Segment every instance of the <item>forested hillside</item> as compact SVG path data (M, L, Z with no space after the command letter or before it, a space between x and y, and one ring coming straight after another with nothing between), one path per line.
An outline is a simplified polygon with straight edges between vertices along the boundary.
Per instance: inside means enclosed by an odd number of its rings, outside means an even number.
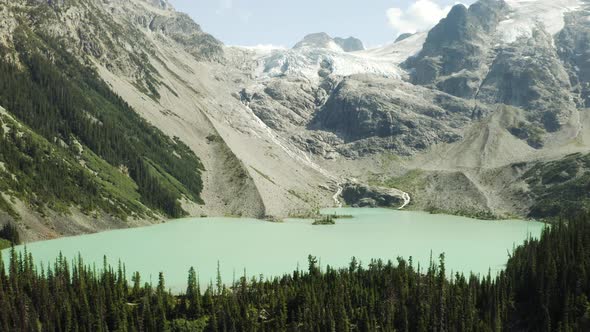
M105 212L122 220L130 216L145 217L155 211L169 217L179 217L186 213L179 202L182 198L201 203L200 194L202 187L201 174L203 168L197 156L181 141L167 136L141 118L101 80L93 69L65 51L67 47L57 39L36 33L24 26L20 26L13 37L16 50L0 49L0 105L7 110L1 114L0 157L1 164L0 191L7 195L0 199L0 208L19 219L7 196L17 197L42 213L46 209L67 213L70 207L74 206L87 213L94 211Z
M443 257L423 268L401 258L394 262L371 261L367 266L353 259L349 267L344 269L320 268L316 259L310 255L307 271L298 271L272 279L242 278L227 288L221 281L221 276L202 293L195 269L190 268L186 293L178 296L167 292L164 274L160 274L157 284L143 283L137 272L129 283L123 264L114 269L105 264L102 270L85 266L80 257L74 263L63 257L46 269L37 269L30 254L19 255L12 250L6 266L0 265L0 330L7 331L378 331L585 331L590 329L590 285L587 273L590 268L590 225L587 218L561 223L545 231L540 240L530 240L513 252L504 271L497 276L465 276L457 274L448 279Z
M566 156L562 159L552 161L536 163L533 167L524 174L523 178L526 182L531 190L528 194L532 197L535 203L531 208L530 217L539 219L543 218L548 219L555 218L562 215L570 215L578 213L590 213L590 154L577 153Z

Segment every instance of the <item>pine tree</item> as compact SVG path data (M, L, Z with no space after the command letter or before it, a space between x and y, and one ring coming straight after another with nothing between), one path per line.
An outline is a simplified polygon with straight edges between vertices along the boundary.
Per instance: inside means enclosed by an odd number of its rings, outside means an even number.
M189 271L187 291L186 292L186 298L188 303L187 307L188 307L187 317L191 319L195 319L201 316L202 309L201 306L201 295L198 281L195 269L192 266Z

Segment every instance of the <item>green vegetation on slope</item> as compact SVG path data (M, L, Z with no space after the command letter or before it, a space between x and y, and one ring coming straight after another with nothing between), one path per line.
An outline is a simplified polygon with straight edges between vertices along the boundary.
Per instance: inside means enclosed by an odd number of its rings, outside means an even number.
M0 104L34 132L21 137L13 130L13 137L3 138L4 147L0 154L0 161L13 164L7 170L16 176L14 181L4 181L2 191L14 192L33 205L47 204L49 208L66 211L70 205L81 206L85 211L100 208L109 212L120 210L116 214L121 217L136 213L143 213L141 206L132 202L139 198L144 205L172 217L185 215L179 201L183 196L200 203L202 164L187 146L177 139L171 139L142 119L100 79L94 70L82 64L74 57L65 51L66 47L59 41L21 26L14 35L15 51L22 66L17 66L10 59L11 50L0 49ZM130 180L123 179L121 170L125 170ZM75 151L78 141L84 152ZM104 207L102 200L115 207ZM87 162L85 166L80 166L80 160ZM21 160L17 165L15 159Z
M530 212L530 217L535 218L555 218L562 215L570 215L580 213L590 213L590 154L572 154L562 159L554 161L539 163L524 174L523 178L527 183L530 190L529 194L534 202Z
M12 245L10 241L4 239L0 239L0 250L6 249L11 247Z
M532 147L536 149L542 148L544 144L543 137L546 132L542 128L530 123L521 122L515 127L508 128L509 132L514 136L526 141Z
M407 172L402 176L394 177L384 177L379 174L373 174L369 180L369 184L375 186L379 186L398 189L412 194L423 189L426 184L426 178L427 174L423 171L418 169L414 169Z
M43 214L46 208L56 211L66 213L70 205L74 205L86 212L99 209L123 219L128 215L135 213L143 213L145 208L141 206L136 207L134 201L118 194L115 191L100 185L101 178L109 173L101 172L95 176L79 162L85 159L77 160L67 148L52 144L26 127L20 125L7 114L1 114L0 119L0 161L4 167L0 171L0 191L11 194L27 202ZM7 209L13 217L18 217L7 202L1 206L3 210Z
M12 245L16 245L20 244L20 237L17 229L14 225L10 224L5 224L0 230L0 250L11 247Z
M300 271L267 280L243 277L228 287L221 282L221 276L202 293L194 269L190 268L186 293L175 297L167 291L164 276L160 274L156 285L141 282L141 276L135 272L130 285L126 279L123 265L114 270L105 264L101 272L84 265L81 258L70 264L61 256L45 271L37 270L30 254L21 255L11 250L6 274L0 258L0 331L288 331L579 331L590 330L590 251L590 223L587 217L558 224L545 230L540 240L529 240L513 252L504 271L497 276L465 276L457 274L448 279L443 254L438 262L422 268L400 258L396 263L373 260L365 267L353 259L348 268L334 269L328 266L322 271L316 258L310 256L307 271Z

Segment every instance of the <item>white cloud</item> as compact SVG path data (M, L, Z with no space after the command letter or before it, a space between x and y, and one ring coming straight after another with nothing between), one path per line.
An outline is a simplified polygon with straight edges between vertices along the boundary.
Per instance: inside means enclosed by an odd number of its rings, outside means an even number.
M421 31L427 30L437 24L440 20L446 16L452 7L448 5L444 7L431 0L417 0L404 10L396 7L387 9L387 15L389 23L399 34L404 33L415 33Z

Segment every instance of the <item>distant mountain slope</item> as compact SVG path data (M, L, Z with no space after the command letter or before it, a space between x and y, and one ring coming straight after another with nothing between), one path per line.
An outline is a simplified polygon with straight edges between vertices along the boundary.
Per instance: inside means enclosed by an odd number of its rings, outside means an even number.
M590 116L586 111L590 94L588 58L588 3L576 0L538 1L513 0L507 1L481 0L468 7L456 5L445 19L428 32L420 32L375 49L364 50L360 41L312 33L291 49L224 46L185 14L179 13L165 0L77 1L17 0L0 4L0 70L0 102L4 132L0 189L2 193L0 223L16 222L26 237L33 239L133 225L152 219L192 215L232 215L275 219L295 215L307 215L322 207L339 205L338 197L347 183L396 188L390 192L409 193L413 198L408 208L488 217L511 216L554 216L553 210L538 207L552 197L541 191L570 194L574 180L547 186L542 183L543 171L527 172L563 159L567 154L590 152Z
M253 73L255 81L246 85L242 99L262 121L281 135L288 137L326 169L357 181L388 185L405 184L414 197L413 208L485 216L530 215L539 203L541 195L528 185L520 172L545 162L557 160L571 153L586 153L590 150L588 105L588 50L589 2L576 0L540 1L514 0L504 1L480 0L468 7L458 3L431 31L406 36L390 45L351 53L336 52L328 35L311 35L294 50L279 50L254 57ZM555 213L535 213L536 217L551 216ZM520 187L526 194L514 195ZM416 184L429 183L425 188ZM470 202L469 197L481 198ZM511 167L522 164L526 167Z
M79 29L80 52L70 51L71 39L63 37L49 29L59 17L71 15L76 8L67 3L30 5L18 2L12 4L13 8L2 8L7 28L12 30L0 47L0 104L5 110L2 117L4 139L0 153L2 164L2 207L9 213L0 219L22 221L27 228L34 228L23 214L35 213L50 220L61 217L53 212L64 214L63 219L78 210L87 215L95 215L102 219L111 219L114 227L126 226L125 219L149 220L183 216L187 214L183 206L186 202L203 203L201 196L203 187L202 174L204 168L198 157L176 137L169 137L143 119L100 78L85 54L105 54L98 44L108 45L110 29L100 36L87 36ZM153 99L161 97L156 87L161 84L133 53L120 53L139 68L136 85ZM81 227L71 220L72 224L57 230L57 234L77 232ZM174 24L162 23L170 33ZM81 229L99 229L104 226L88 226ZM115 54L123 50L113 47L110 51ZM43 231L44 236L54 236L51 231ZM195 41L201 50L203 41ZM97 25L108 23L99 19ZM212 55L210 49L203 54Z
M108 213L125 221L126 217L147 218L153 211L169 217L178 217L186 214L179 201L186 199L199 203L202 186L201 174L203 167L196 155L181 142L168 137L142 119L98 77L95 71L64 51L66 45L54 38L21 26L15 30L12 39L14 49L1 49L0 104L6 108L5 125L9 127L5 135L11 134L1 153L6 172L15 176L15 182L5 182L3 192L17 197L41 212L46 208L66 212L70 206L89 212L95 211ZM23 123L36 133L18 136L17 122ZM56 166L44 158L56 158ZM10 121L10 115L17 120Z
M6 167L18 180L2 185L3 201L0 223L15 222L26 240L97 231L187 215L222 215L268 217L307 213L332 201L332 178L291 144L268 129L236 96L236 86L248 76L232 66L231 52L213 37L205 33L187 15L176 12L166 1L136 0L120 2L86 0L74 1L17 1L0 5L0 44L3 51L2 68L6 74L0 80L5 89L0 95L0 104L17 123L30 129L31 134L44 140L52 157L63 153L68 163L77 163L74 176L65 172L62 179L51 170L38 176L49 177L56 183L51 191L31 185L38 175L33 168L19 173L16 166L7 163ZM29 188L20 188L18 178L29 183ZM88 187L78 188L77 181L88 181ZM59 195L62 187L72 193ZM28 151L17 150L25 157ZM291 176L298 173L302 179Z
M365 50L365 46L364 46L362 41L357 38L353 37L344 38L338 37L337 37L333 40L346 52L352 52Z

